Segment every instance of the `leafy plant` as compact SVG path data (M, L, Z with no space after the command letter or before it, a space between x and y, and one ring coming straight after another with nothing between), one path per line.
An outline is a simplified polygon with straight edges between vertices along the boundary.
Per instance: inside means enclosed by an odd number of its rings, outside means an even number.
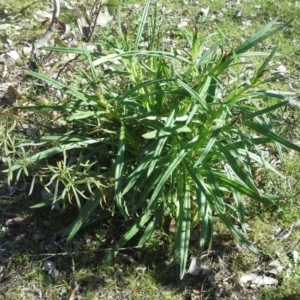
M18 107L24 109L38 110L49 108L59 111L68 125L64 134L37 137L31 142L42 142L44 149L9 166L9 172L30 168L31 174L43 181L48 180L46 186L54 185L51 202L41 202L38 206L62 202L64 206L75 200L79 213L76 219L66 228L60 232L71 240L82 226L97 220L115 216L133 219L133 224L106 255L111 260L121 247L134 237L139 236L139 245L144 245L167 215L175 219L177 228L173 254L180 261L180 278L184 276L188 253L191 229L201 223L199 246L201 252L212 237L213 213L225 224L236 239L255 253L260 253L245 238L245 220L244 211L245 199L255 200L263 204L271 204L279 198L256 186L254 172L258 168L274 172L281 176L262 154L261 145L274 143L282 160L282 146L300 151L299 147L279 136L273 129L267 114L292 102L291 94L267 89L279 76L266 78L266 67L276 54L276 48L270 53L248 51L267 38L277 33L291 23L290 21L271 30L277 20L272 21L253 36L232 50L226 52L226 39L214 43L207 51L206 45L211 42L211 36L202 38L196 28L191 32L185 29L171 28L172 33L179 35L187 46L185 51L172 50L163 52L161 44L169 32L159 27L157 8L149 15L150 1L147 1L138 27L134 33L124 29L119 19L118 36L105 38L104 52L89 51L85 45L80 48L44 48L53 51L78 54L85 58L86 64L77 74L79 84L67 85L42 74L29 72L34 77L44 81L68 95L61 105ZM266 58L249 78L243 76L245 60L259 55ZM43 166L42 172L34 168L36 163ZM240 229L233 223L232 218L239 221ZM49 160L58 156L56 164ZM227 83L230 76L235 78L231 83Z

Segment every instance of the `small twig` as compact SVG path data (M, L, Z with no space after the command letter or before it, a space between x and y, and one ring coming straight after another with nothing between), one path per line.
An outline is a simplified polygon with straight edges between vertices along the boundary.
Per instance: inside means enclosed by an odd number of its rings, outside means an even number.
M71 296L70 296L69 300L75 300L76 294L80 286L81 285L77 284L72 292Z
M29 8L31 8L36 4L40 2L40 0L36 1L25 6L26 7L21 8L20 12L21 14L25 13L25 11Z
M4 214L12 216L19 216L19 214L12 213L6 212L6 210L1 208L0 209ZM8 198L9 199L13 197L7 197L9 196L5 197L1 196L1 198ZM5 207L8 208L10 207Z
M300 219L295 222L293 223L292 224L289 228L282 230L278 233L274 234L274 238L277 239L283 240L289 237L291 233L295 226L296 227L300 225Z
M206 276L202 282L201 286L200 295L200 299L202 300L203 299L203 295L204 285L209 275L206 275Z
M135 249L140 249L143 247L141 246L134 246L132 247L115 249L113 248L103 248L95 250L91 250L75 252L70 252L52 253L42 254L38 254L28 255L31 256L46 256L51 257L58 256L75 255L79 254L95 252L108 251L121 251Z
M76 275L75 262L73 255L71 255L72 264L71 268L72 272L73 282L75 287L69 299L70 300L74 300L76 295L76 293L79 287L79 285L77 281Z
M98 18L101 11L102 5L102 1L100 1L100 3L95 19L94 18L93 23L90 34L88 38L88 41L89 43L93 35L95 28L96 27Z
M72 262L72 266L71 267L74 279L75 285L77 285L77 281L75 275L75 261L73 255L71 257Z
M52 19L51 23L46 31L41 38L36 40L32 45L32 49L31 53L30 62L32 62L36 57L36 53L38 48L42 47L48 41L52 34L55 29L55 24L56 26L57 22L60 12L60 4L59 0L53 0L54 6Z
M98 5L99 0L95 0L92 7L90 11L90 15L91 17L94 13L96 9L97 3Z
M74 57L76 58L73 58L66 62L63 66L58 72L57 77L56 75L56 79L57 81L60 75L67 66L68 65L72 62L76 60L80 55L81 54L79 54Z

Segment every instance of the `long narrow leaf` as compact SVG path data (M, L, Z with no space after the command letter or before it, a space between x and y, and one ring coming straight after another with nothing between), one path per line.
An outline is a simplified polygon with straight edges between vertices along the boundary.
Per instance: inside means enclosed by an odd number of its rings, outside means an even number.
M264 126L245 120L245 122L243 122L243 124L249 127L262 135L267 137L272 141L277 142L285 146L298 152L300 152L300 147L288 141L282 137L269 130L269 128L267 128Z
M211 190L211 194L214 200L215 205L214 206L216 212L220 213L224 213L225 211L225 206L223 198L221 195L219 186L215 176L214 175L213 171L208 164L204 161L203 160L202 164L206 172L207 176L207 184L210 186Z
M65 90L65 92L81 100L86 101L88 97L86 94L82 93L75 89L66 85L51 78L41 74L30 71L27 71L26 73L43 81L48 83L53 86L59 89Z
M248 119L252 119L257 116L260 116L267 113L275 110L283 106L286 106L289 102L287 99L286 101L282 101L272 106L268 107L264 109L259 110L256 112L247 114L242 117L243 120Z
M265 72L266 68L272 59L275 55L278 49L278 47L279 46L275 47L268 57L267 57L259 68L255 73L255 78L257 78L257 79Z
M211 150L217 140L217 136L218 137L220 132L222 128L221 125L219 128L215 129L212 133L211 137L208 142L205 148L202 152L202 153L195 163L195 167L199 165L205 158Z
M48 158L56 154L73 149L80 148L85 148L92 144L101 142L102 139L92 139L82 142L72 143L54 147L37 153L29 157L24 160L19 160L12 166L11 171L13 171L21 168L25 165L27 164L31 164L35 162L43 159ZM4 170L5 173L9 170Z
M138 243L139 246L142 246L149 240L157 226L159 225L164 214L164 210L163 205L159 205L155 214L153 218L149 223L144 231L144 232Z
M158 160L158 158L167 140L167 137L166 137L159 140L155 150L153 154L153 158L150 164L148 169L147 176L149 176L152 172L153 171ZM176 111L177 110L173 110L170 115L166 122L166 123L165 127L172 127L175 121Z
M137 234L150 219L153 215L152 208L147 210L146 210L142 216L136 219L136 220L130 229L126 232L124 236L117 241L113 246L111 250L106 254L105 259L105 260L109 262L110 261L116 256L120 248L124 245Z
M179 199L180 203L179 213L178 218L179 225L177 234L179 235L178 240L179 245L178 244L177 247L179 246L180 267L180 279L184 278L188 252L189 242L190 238L191 216L191 202L190 204L191 199L190 188L188 183L184 181L184 183L183 181L185 191L184 192L184 197L183 199Z
M162 175L160 180L153 192L152 196L149 201L148 206L149 207L150 207L157 197L160 192L162 188L165 184L167 180L175 169L181 162L187 154L190 149L194 146L197 141L199 137L197 136L196 136L181 150L173 161L165 171Z
M84 43L83 45L83 51L87 59L87 61L89 65L92 77L95 83L97 83L98 79L98 77L94 66L93 63L91 56L86 46L85 45Z
M115 194L115 200L118 208L124 217L126 217L126 216L125 209L123 204L122 203L122 188L123 174L124 162L125 142L125 129L123 124L122 123L120 130L119 146L117 154L115 169L115 174L114 178L115 180L114 184Z
M208 107L206 102L205 99L200 96L195 90L190 87L185 83L181 80L179 79L177 80L179 84L180 85L189 93L191 97L197 101L202 107L205 111L208 111ZM208 86L209 88L209 85Z
M221 185L221 181L223 186L235 189L236 190L242 194L247 196L264 204L274 204L274 201L279 201L280 197L267 194L263 194L254 190L252 190L246 186L245 186L243 182L239 181L239 179L235 178L235 180L232 180L228 178L228 177L221 173L216 173L216 171L214 175L218 177L220 181L220 185Z
M158 141L155 141L149 145L144 151L144 156L143 158L136 169L127 177L124 189L123 190L123 195L124 195L129 192L134 185L136 185L138 180L144 176L146 177L147 172L149 164L150 164L153 158L153 154L156 148Z
M170 52L158 51L154 51L138 50L136 51L132 51L116 53L107 55L96 60L93 63L95 67L106 62L119 58L123 57L125 58L129 58L135 56L141 56L158 57L171 58L169 59L175 60L179 62L181 61L187 63L188 65L192 63L187 59L181 56L175 55L174 53Z
M221 153L223 153L229 163L231 168L240 179L241 180L247 184L252 190L257 191L256 185L254 184L253 179L251 175L247 170L245 172L243 169L240 165L240 163L244 165L243 159L238 153L237 149L235 149L233 144L229 144L228 146L230 146L232 151L236 154L235 158L228 149L218 142L217 144L219 149Z
M271 31L268 31L272 26L276 24L277 20L278 19L274 19L265 26L254 35L239 46L234 49L234 52L237 54L245 52L254 46L271 36L280 31L290 24L293 20L293 19L279 26L275 29Z
M145 29L145 25L148 13L149 7L151 2L152 1L148 0L147 1L145 4L141 18L139 22L139 25L136 37L135 36L135 41L134 50L138 50L139 46L139 45L141 41L142 34Z
M202 216L201 229L199 243L199 250L201 254L204 250L205 242L208 240L210 242L212 238L212 221L211 210L208 204L208 200L207 202L205 196L202 192L201 194L197 195L198 202L199 212Z
M232 194L236 204L238 217L241 224L241 226L245 234L246 230L245 220L244 213L244 206L243 206L241 194L236 190L234 189L232 189ZM229 179L234 180L234 177L233 177L231 172L228 169L227 175ZM225 170L227 170L227 165L225 165Z
M73 239L76 234L81 228L84 225L85 221L89 219L96 208L99 207L102 198L101 194L98 190L95 192L95 196L94 199L92 199L88 200L84 206L80 211L79 216L67 227L59 231L58 234L59 234L63 236L68 236L66 241L69 241ZM107 217L107 214L104 214L103 217Z

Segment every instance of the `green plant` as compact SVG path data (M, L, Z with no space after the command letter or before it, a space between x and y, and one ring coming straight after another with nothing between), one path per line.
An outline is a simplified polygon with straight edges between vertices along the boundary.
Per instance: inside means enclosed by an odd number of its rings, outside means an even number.
M0 230L0 237L3 238L8 235L10 235L10 231L8 227L2 226Z
M48 108L59 111L68 125L64 134L36 137L30 145L43 142L44 149L9 166L9 172L23 169L53 188L53 195L49 202L40 202L37 207L61 201L64 206L75 199L79 212L77 218L60 233L72 239L81 227L96 220L104 219L115 215L133 219L132 225L107 254L108 259L113 258L122 246L140 233L138 245L144 245L167 215L175 219L177 228L173 254L180 262L180 277L184 277L191 229L201 223L201 231L199 245L201 252L212 237L213 213L222 220L236 239L255 253L259 253L244 237L245 228L244 211L245 199L252 199L264 204L270 204L279 199L254 185L254 170L260 168L274 172L281 176L262 155L260 146L273 142L282 160L282 145L300 152L299 147L279 136L274 132L267 114L289 103L291 94L267 89L278 77L266 78L266 67L276 54L276 49L269 53L247 51L287 26L291 21L271 30L277 20L272 21L253 36L232 50L226 51L226 42L224 38L205 50L211 36L202 39L196 27L191 34L188 30L175 28L169 29L183 39L188 51L160 51L161 44L168 31L159 28L157 8L148 16L151 1L147 1L136 33L123 28L119 19L118 38L105 38L104 53L89 51L85 45L81 48L59 48L49 47L45 49L65 53L74 53L85 58L86 64L77 74L79 84L68 85L41 74L29 72L33 77L44 81L68 95L61 105L22 107L18 108L37 110ZM249 78L242 77L246 58L258 56L267 57ZM232 216L239 221L242 231L232 222ZM236 80L226 85L230 74ZM36 163L43 166L42 172L35 168ZM56 158L56 163L50 160Z

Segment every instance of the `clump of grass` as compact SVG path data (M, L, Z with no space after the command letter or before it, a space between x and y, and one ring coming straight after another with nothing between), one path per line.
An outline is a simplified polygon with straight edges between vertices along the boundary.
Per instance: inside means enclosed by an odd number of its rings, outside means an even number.
M157 7L148 15L151 1L147 1L136 31L130 32L119 23L118 36L105 38L104 52L89 51L85 44L80 48L49 47L45 49L62 53L80 55L85 61L85 67L77 71L74 84L68 85L40 73L28 72L32 76L45 82L60 90L67 96L59 105L40 105L18 108L36 111L47 108L59 111L66 124L59 134L37 136L26 142L26 146L42 145L43 149L29 156L24 150L20 153L22 158L9 165L8 171L10 181L16 171L33 177L32 190L36 180L41 180L52 194L51 199L36 204L34 208L59 204L64 208L71 203L78 207L78 215L70 225L58 232L71 240L82 227L96 221L114 218L131 221L129 226L107 255L107 259L113 259L120 248L132 239L137 238L137 244L143 246L168 216L176 221L176 234L172 255L180 262L180 278L184 276L188 253L191 229L201 224L199 244L200 251L212 240L213 215L217 216L239 242L255 253L259 253L243 235L246 231L244 211L245 198L264 204L271 204L279 198L256 186L253 171L255 167L281 175L264 157L260 146L274 142L279 158L283 158L281 145L300 152L300 147L286 140L274 132L268 114L290 103L290 94L263 88L277 80L278 76L266 77L266 67L276 54L276 48L270 53L248 51L259 43L288 26L291 21L272 29L277 20L272 21L251 37L229 52L224 37L210 46L210 36L202 38L196 27L193 31L171 28L172 32L181 36L187 46L182 50L161 51L162 40L170 34L159 27ZM247 79L242 75L247 57L264 56L263 61ZM239 226L235 225L231 218L238 220ZM25 150L25 143L17 146ZM229 83L229 77L235 78Z

